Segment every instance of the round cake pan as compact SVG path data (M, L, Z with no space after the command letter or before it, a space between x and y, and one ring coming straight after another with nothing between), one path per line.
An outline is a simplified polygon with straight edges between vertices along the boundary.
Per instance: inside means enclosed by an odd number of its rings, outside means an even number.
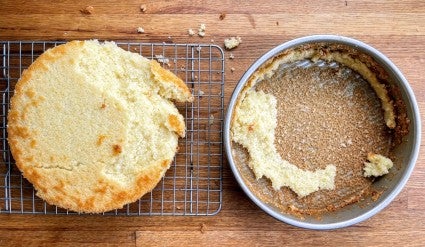
M410 176L414 168L418 155L420 145L421 131L421 126L418 106L413 92L408 82L397 67L385 56L380 52L374 48L364 43L354 39L340 36L330 35L314 35L300 38L284 43L272 49L265 54L252 64L240 80L234 90L229 103L224 124L224 144L229 164L236 180L247 195L254 203L268 214L281 221L298 227L322 230L346 227L363 221L378 213L393 201L403 188ZM393 151L398 160L400 169L390 169L391 176L385 176L373 183L379 186L387 188L377 200L364 203L360 206L355 203L344 207L336 211L324 214L320 218L307 216L302 218L286 213L260 200L249 188L245 183L232 155L232 143L230 134L231 122L235 106L239 95L251 76L265 63L274 57L288 49L303 45L318 42L323 43L342 44L357 50L371 57L386 70L390 78L390 82L395 84L400 90L402 99L406 106L406 112L410 121L409 126L409 133L403 138L403 142Z

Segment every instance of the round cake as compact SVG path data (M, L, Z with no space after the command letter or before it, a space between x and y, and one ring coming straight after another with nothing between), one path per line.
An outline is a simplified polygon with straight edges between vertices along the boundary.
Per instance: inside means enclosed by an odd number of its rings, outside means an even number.
M51 204L77 212L98 213L120 208L127 204L135 201L155 187L170 166L177 150L179 136L185 137L185 125L183 116L179 113L172 100L182 102L194 100L192 94L182 80L169 71L162 68L157 62L120 48L113 42L98 43L95 39L91 41L72 41L46 51L23 73L15 88L8 117L8 142L17 166L23 174L34 186L37 191L37 195Z

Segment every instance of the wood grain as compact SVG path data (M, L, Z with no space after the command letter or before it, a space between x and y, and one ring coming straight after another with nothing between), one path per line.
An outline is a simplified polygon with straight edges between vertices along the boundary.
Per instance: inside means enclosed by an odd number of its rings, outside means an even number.
M375 47L391 59L400 69L409 81L416 95L421 112L425 112L425 18L425 1L363 0L331 1L327 0L309 1L270 0L260 1L230 1L226 0L206 1L116 1L80 1L64 0L54 3L44 0L31 1L15 0L1 0L0 5L0 40L60 40L87 39L130 40L147 42L214 43L222 46L224 38L239 35L244 42L233 51L226 51L225 100L226 105L237 82L246 70L257 58L276 45L297 37L314 34L339 34L359 39ZM226 161L223 168L223 206L219 215L208 217L110 217L92 215L76 216L32 215L0 215L0 246L47 245L73 246L77 245L148 246L202 245L215 246L233 246L237 244L245 246L304 245L357 246L423 246L425 242L425 156L420 154L415 170L403 191L386 209L370 219L354 226L332 231L313 231L296 228L278 221L258 209L238 187ZM206 23L206 37L188 36L188 28L198 29L200 23ZM94 7L94 14L88 15L79 11L89 5ZM135 29L140 26L145 29L145 34L138 34ZM140 11L140 4L145 4L148 9L144 13ZM218 19L221 13L227 14L223 20ZM231 52L236 59L228 59Z

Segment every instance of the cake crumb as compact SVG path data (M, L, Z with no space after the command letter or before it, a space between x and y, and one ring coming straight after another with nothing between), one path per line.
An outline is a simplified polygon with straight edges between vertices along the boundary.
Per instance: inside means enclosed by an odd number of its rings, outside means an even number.
M138 27L137 29L137 33L144 33L145 31L142 27Z
M199 91L198 95L201 97L205 94L204 91L200 90Z
M209 117L208 121L209 125L213 125L215 117L214 119L214 115L211 114Z
M203 235L205 233L207 228L206 225L207 224L202 223L200 227L200 231Z
M232 68L230 69L232 73L236 70L235 69L234 67L230 67Z
M238 36L236 37L232 37L224 40L224 44L226 49L230 50L236 48L242 41L242 39Z
M196 51L199 52L201 51L202 47L198 46L197 48L196 46Z
M232 52L231 54L230 52L229 59L234 59L235 58Z
M226 16L226 13L221 13L219 17L219 20L224 20Z
M169 59L165 57L162 55L155 55L155 59L160 63L169 65Z
M376 177L382 176L389 173L389 168L390 170L393 166L393 162L388 158L382 155L371 153L370 152L367 156L367 160L370 162L364 162L365 167L363 168L365 177L369 177L373 176Z
M378 191L374 190L376 191L372 191L371 196L371 198L374 202L378 200L381 195L382 195L384 191Z
M198 30L198 36L203 37L205 36L206 25L204 24L200 24L200 26Z
M86 6L85 8L80 10L81 13L83 14L90 15L94 13L94 7L92 6Z
M192 30L194 29L188 29L188 32L189 36L194 36L195 34L196 33Z
M140 11L144 13L145 11L146 13L147 8L145 4L141 4L143 5L140 5Z

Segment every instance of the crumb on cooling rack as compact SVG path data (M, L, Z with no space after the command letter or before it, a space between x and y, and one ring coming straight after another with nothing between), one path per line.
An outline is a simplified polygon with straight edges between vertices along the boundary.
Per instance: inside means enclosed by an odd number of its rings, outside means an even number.
M198 95L201 97L205 94L204 91L200 90L199 89Z
M92 6L87 6L79 11L83 14L90 15L94 13L94 7Z
M205 36L206 25L204 24L200 24L200 26L198 30L198 36L203 37Z
M196 51L199 52L200 52L202 48L203 47L199 46L197 48L196 46Z
M169 65L169 61L170 62L168 58L167 58L162 55L155 55L155 59L160 63L164 64Z
M147 8L145 4L141 4L143 5L140 5L140 11L144 13L146 12Z
M236 48L242 41L242 39L238 36L236 37L232 37L224 40L224 44L226 49L230 50Z
M213 125L214 123L214 115L211 114L209 117L208 122L209 125Z
M144 33L145 31L142 27L138 27L137 29L137 33Z

